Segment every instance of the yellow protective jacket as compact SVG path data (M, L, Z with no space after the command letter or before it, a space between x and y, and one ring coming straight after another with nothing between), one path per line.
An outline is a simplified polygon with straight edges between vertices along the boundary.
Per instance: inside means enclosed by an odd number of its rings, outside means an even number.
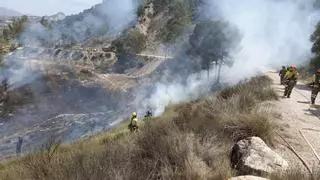
M132 117L131 120L130 124L133 125L137 126L138 124L138 118L134 117Z
M289 79L293 77L295 75L296 80L298 77L298 72L296 71L287 71L285 75L285 79Z

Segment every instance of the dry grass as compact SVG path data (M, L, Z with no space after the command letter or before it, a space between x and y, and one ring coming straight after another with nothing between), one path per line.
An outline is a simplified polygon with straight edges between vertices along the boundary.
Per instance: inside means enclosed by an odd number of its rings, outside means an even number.
M174 120L181 128L192 131L201 136L206 136L209 134L213 134L230 142L235 142L241 139L252 136L256 136L260 137L271 145L273 136L272 132L272 128L274 128L274 124L269 120L270 118L271 112L259 108L260 102L268 100L278 100L278 95L270 88L271 80L264 76L261 77L256 77L247 82L243 82L233 87L225 89L216 96L211 97L197 103L191 103L183 105L178 109L179 115Z
M225 179L234 175L229 163L229 152L234 142L240 139L250 136L259 136L271 144L273 140L271 132L274 126L269 119L270 112L261 109L259 103L263 101L277 99L276 95L270 88L270 80L265 77L256 77L249 81L243 82L235 87L223 91L216 96L209 97L205 99L175 106L167 109L166 113L161 117L156 118L148 124L141 125L140 132L133 134L128 132L125 125L111 132L75 144L61 146L54 151L48 151L28 156L0 167L0 179L9 179L60 180L123 179L218 179Z

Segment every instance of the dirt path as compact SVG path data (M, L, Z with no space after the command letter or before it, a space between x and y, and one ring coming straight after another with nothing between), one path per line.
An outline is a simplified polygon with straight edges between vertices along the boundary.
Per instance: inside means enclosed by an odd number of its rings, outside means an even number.
M280 119L276 121L280 126L280 134L284 136L287 141L293 146L298 153L307 163L311 168L319 168L319 161L306 141L300 133L301 130L303 134L310 143L315 150L320 156L320 106L316 107L310 105L310 100L311 90L305 85L301 82L298 82L292 93L291 98L280 98L280 100L272 104L275 111L281 115ZM286 144L279 138L278 142L276 145L276 151L284 157L290 163L291 167L296 168L302 167L302 163L298 159L289 149L282 144ZM279 94L279 96L283 96L284 86L279 84L279 77L276 71L273 70L266 73L269 77L273 79L273 87ZM316 104L320 104L320 95L316 102Z

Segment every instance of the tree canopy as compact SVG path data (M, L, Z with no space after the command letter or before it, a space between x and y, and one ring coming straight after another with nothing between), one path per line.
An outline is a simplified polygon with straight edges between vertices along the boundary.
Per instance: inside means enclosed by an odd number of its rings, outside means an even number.
M146 41L147 39L145 35L141 33L137 30L130 30L130 31L123 33L117 40L113 42L113 44L117 49L117 54L122 54L126 53L131 54L135 54L139 53L146 48Z
M236 48L240 41L240 35L238 30L230 25L229 23L220 21L204 21L197 23L193 33L190 37L189 40L193 53L201 57L201 67L204 69L208 69L211 62L215 62L222 61L226 58L230 56L230 52L235 48Z
M314 56L311 60L310 64L312 68L320 68L320 22L319 22L316 27L316 29L312 35L311 35L310 39L313 44L313 47L312 45L311 51L314 55Z

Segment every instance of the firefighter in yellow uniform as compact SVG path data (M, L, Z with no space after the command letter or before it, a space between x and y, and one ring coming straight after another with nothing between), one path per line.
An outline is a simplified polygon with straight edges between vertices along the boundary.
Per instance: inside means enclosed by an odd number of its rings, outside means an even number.
M129 126L128 126L130 131L132 132L136 132L138 129L138 122L137 113L135 112L133 112L132 115Z
M285 84L285 88L284 97L290 98L290 96L295 85L296 85L298 78L298 72L296 66L290 66L288 71L286 73L284 79L285 83L283 84Z

